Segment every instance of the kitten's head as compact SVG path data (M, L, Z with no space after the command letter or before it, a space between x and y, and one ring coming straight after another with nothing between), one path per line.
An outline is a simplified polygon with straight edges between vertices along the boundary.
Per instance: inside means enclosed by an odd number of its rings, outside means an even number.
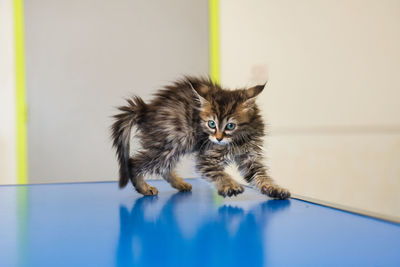
M264 127L259 111L255 103L256 97L261 93L266 84L252 87L247 89L231 90L225 90L213 83L196 83L192 88L196 97L200 104L200 112L201 124L203 131L209 134L209 139L214 143L221 145L227 145L233 142L245 142L253 137L257 137L263 135Z

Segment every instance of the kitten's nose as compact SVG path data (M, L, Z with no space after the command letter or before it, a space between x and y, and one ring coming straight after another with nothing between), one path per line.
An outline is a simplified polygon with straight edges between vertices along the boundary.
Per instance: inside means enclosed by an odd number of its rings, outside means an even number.
M223 133L218 131L217 131L215 135L215 137L218 142L222 140L223 138Z

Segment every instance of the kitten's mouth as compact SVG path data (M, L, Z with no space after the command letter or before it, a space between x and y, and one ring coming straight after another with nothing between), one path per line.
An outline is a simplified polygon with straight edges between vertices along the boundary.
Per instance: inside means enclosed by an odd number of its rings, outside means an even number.
M215 139L217 138L216 137L210 136L209 135L209 139L214 143L220 145L228 145L230 142L231 141L225 138L220 140Z

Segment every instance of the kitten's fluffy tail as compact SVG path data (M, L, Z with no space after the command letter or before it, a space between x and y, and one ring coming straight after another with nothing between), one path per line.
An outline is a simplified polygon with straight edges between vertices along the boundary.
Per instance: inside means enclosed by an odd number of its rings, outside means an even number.
M127 99L127 105L118 108L121 112L113 116L116 119L111 128L112 134L113 146L116 150L117 155L119 164L119 187L121 188L125 187L128 183L132 175L129 161L130 157L129 153L130 151L130 139L131 129L134 124L138 122L138 117L140 117L146 107L146 105L143 100L139 97L136 96L131 99Z

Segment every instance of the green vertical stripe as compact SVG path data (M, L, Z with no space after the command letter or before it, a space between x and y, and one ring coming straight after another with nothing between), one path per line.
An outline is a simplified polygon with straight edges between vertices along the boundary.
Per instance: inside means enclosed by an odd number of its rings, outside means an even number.
M24 19L23 0L14 0L14 21L15 43L15 64L16 86L16 112L17 152L17 180L18 184L25 184L28 182L27 167L27 112L25 86L25 70L24 47Z
M210 33L209 38L210 60L210 75L212 80L219 83L220 81L220 56L219 51L220 47L219 40L219 4L218 0L209 0L209 29Z

